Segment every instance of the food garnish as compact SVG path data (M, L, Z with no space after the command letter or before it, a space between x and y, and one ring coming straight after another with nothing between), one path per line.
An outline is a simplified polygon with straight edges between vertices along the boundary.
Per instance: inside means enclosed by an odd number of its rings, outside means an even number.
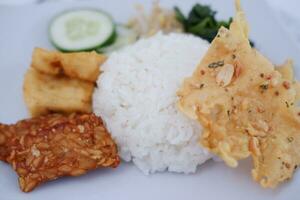
M211 9L210 6L199 4L194 5L186 18L178 7L171 9L163 8L159 5L159 1L154 1L150 13L147 13L142 5L136 5L137 15L129 20L126 25L116 24L108 14L98 10L88 9L82 9L67 11L55 17L50 26L50 39L53 44L58 50L71 52L78 51L95 51L108 54L134 42L139 38L143 38L152 36L159 32L167 33L178 32L183 32L193 34L211 42L218 32L218 29L223 26L227 28L232 20L230 17L227 21L217 20L215 16L217 12Z
M300 127L299 108L297 102L299 94L298 83L291 75L289 70L280 68L278 72L273 64L256 50L251 48L248 38L248 26L244 14L241 10L239 1L236 1L237 13L229 29L222 27L213 41L207 53L191 77L187 78L178 93L179 99L178 105L181 111L191 118L199 121L205 129L201 139L201 144L222 158L230 166L235 168L238 164L238 160L252 156L254 163L252 177L264 187L274 188L280 183L291 178L294 171L300 163ZM218 75L226 65L234 66L234 77L231 72L222 73L229 76L223 80L225 84L219 84ZM224 59L224 67L208 68L210 64ZM201 89L193 86L201 83L207 86ZM203 75L201 71L209 72Z
M60 14L52 20L49 29L49 36L51 41L55 47L62 51L68 52L81 51L93 50L97 48L111 44L115 39L116 35L115 30L115 25L111 17L106 13L102 11L93 9L78 9L64 12Z
M23 120L18 122L14 125L6 125L0 124L0 160L10 163L19 176L19 184L22 191L27 192L31 191L39 185L45 182L59 178L63 176L78 176L86 173L91 170L102 167L117 167L120 161L116 146L110 135L105 128L101 119L93 114L76 114L74 113L66 116L61 114L52 114L35 118Z
M116 27L116 31L117 35L116 40L110 45L98 48L95 50L99 53L104 53L108 54L112 53L112 52L122 48L123 47L127 46L137 41L138 37L138 34L132 29L127 26L119 24Z
M216 15L216 11L212 10L210 6L197 3L192 8L190 12L186 18L184 15L178 7L174 8L176 15L177 20L183 25L184 29L185 32L193 34L198 36L210 42L214 39L218 32L219 28L223 26L223 27L228 28L232 20L231 18L227 21L218 21L215 16Z
M232 17L227 20L217 20L215 15L218 13L212 9L209 5L205 5L197 3L192 8L187 17L183 14L179 8L175 6L174 10L176 15L176 19L181 23L184 28L184 32L192 34L200 37L210 42L216 37L218 32L221 27L229 28L230 23L232 22ZM251 46L254 46L254 42L250 41Z
M143 6L141 5L137 5L136 8L138 12L138 15L129 20L128 25L131 28L137 33L139 37L149 37L154 35L158 32L168 33L175 32L183 32L183 27L181 23L176 19L175 13L173 10L160 7L159 3L158 1L154 1L151 12L148 15L145 11Z

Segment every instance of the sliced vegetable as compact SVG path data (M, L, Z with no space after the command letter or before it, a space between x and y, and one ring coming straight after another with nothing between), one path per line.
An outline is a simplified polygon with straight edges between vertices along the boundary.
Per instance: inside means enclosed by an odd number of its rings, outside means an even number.
M117 34L115 42L111 45L103 47L98 48L95 50L99 53L111 53L111 52L116 50L133 43L137 40L137 33L133 30L123 25L117 25L116 28L116 32Z
M91 50L97 48L101 46L110 44L114 41L115 37L115 26L113 21L111 17L107 14L99 10L87 9L82 9L78 10L74 10L65 12L61 14L54 18L50 25L49 30L49 36L51 41L55 47L62 51L86 51Z

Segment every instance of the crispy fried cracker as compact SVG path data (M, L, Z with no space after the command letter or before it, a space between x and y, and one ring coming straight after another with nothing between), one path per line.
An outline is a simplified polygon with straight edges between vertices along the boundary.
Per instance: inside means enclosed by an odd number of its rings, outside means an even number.
M229 29L221 28L217 36L212 43L207 53L191 77L185 80L183 85L178 92L179 100L179 107L188 117L199 120L205 129L200 142L211 151L220 156L229 166L234 167L238 166L238 160L246 158L251 155L254 161L254 167L252 174L255 180L265 187L274 187L282 181L290 178L300 161L300 114L296 104L297 90L292 80L286 78L276 71L272 63L250 46L248 39L248 28L244 14L240 8L239 1L237 1L237 14Z

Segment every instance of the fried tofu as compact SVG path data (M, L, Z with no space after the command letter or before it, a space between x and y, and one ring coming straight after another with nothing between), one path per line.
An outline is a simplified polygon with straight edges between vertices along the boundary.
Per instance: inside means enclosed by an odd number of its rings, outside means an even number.
M40 48L35 48L32 54L32 56L31 67L46 74L53 75L63 74L63 70L60 61L60 53L55 51L48 51L44 49Z
M86 173L91 170L102 167L116 167L120 164L120 159L118 155L117 146L104 126L102 120L93 114L71 114L66 116L61 114L49 114L51 115L42 116L35 118L20 121L14 125L6 125L0 124L0 159L12 165L13 169L18 173L20 189L24 192L29 192L39 185L46 182L65 176L78 176Z
M179 101L178 106L181 111L191 118L199 121L204 129L201 140L202 145L222 158L230 166L235 168L238 164L238 160L252 156L254 163L252 177L264 187L276 187L279 183L292 177L294 171L300 163L300 110L297 106L297 98L299 91L290 76L290 69L277 71L272 63L256 50L251 48L248 39L248 28L244 14L240 8L239 1L237 1L237 14L229 30L223 27L213 41L208 51L192 76L186 79L178 92Z
M66 53L62 53L54 51L50 51L40 48L35 48L32 56L32 60L31 67L44 73L54 75L61 75L63 74L69 77L87 81L95 82L100 74L100 65L106 60L106 56L99 54L95 52L86 52Z
M106 60L106 56L91 52L62 53L54 51L50 51L40 48L35 48L32 57L31 67L26 74L24 79L23 90L25 102L32 116L36 116L54 112L68 113L77 112L91 112L92 96L94 86L100 72L100 65Z
M90 82L84 81L77 79L72 79L68 77L62 76L54 76L42 73L31 67L27 72L25 76L23 88L23 93L25 102L32 116L36 116L54 112L70 113L75 112L91 112L92 110L91 106L92 96L94 88L94 84Z

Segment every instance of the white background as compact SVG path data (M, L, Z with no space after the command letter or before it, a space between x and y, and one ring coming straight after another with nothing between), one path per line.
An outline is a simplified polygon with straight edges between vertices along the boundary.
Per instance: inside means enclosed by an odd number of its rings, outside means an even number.
M0 200L48 200L61 199L66 200L70 199L74 200L127 199L151 200L156 199L184 199L215 200L220 199L241 200L300 200L300 172L298 171L292 180L275 190L263 189L253 181L250 174L251 161L242 161L237 169L232 169L221 163L209 162L200 167L196 174L190 175L167 173L162 173L149 176L145 176L131 164L123 164L118 168L114 170L109 169L97 170L81 177L75 177L65 178L45 184L28 194L22 193L18 188L17 177L9 165L0 162ZM0 122L11 123L28 116L22 98L22 86L23 76L30 63L32 50L35 46L51 48L47 36L47 28L49 20L60 11L72 7L98 7L108 11L119 21L126 21L133 13L133 0L100 0L96 1L86 1L82 3L71 4L43 3L36 6L29 5L22 7L0 7ZM251 28L251 38L256 42L256 47L275 63L282 63L286 57L294 58L297 66L300 66L299 49L295 42L295 38L289 36L287 29L282 29L277 20L276 16L262 0L242 0ZM219 11L218 17L222 18L232 16L234 9L232 0L215 0L210 1L215 9ZM162 5L171 7L175 4L187 12L196 1L192 0L162 0ZM299 68L297 68L298 78L300 78ZM203 3L209 0L198 0ZM147 6L152 1L147 1Z

